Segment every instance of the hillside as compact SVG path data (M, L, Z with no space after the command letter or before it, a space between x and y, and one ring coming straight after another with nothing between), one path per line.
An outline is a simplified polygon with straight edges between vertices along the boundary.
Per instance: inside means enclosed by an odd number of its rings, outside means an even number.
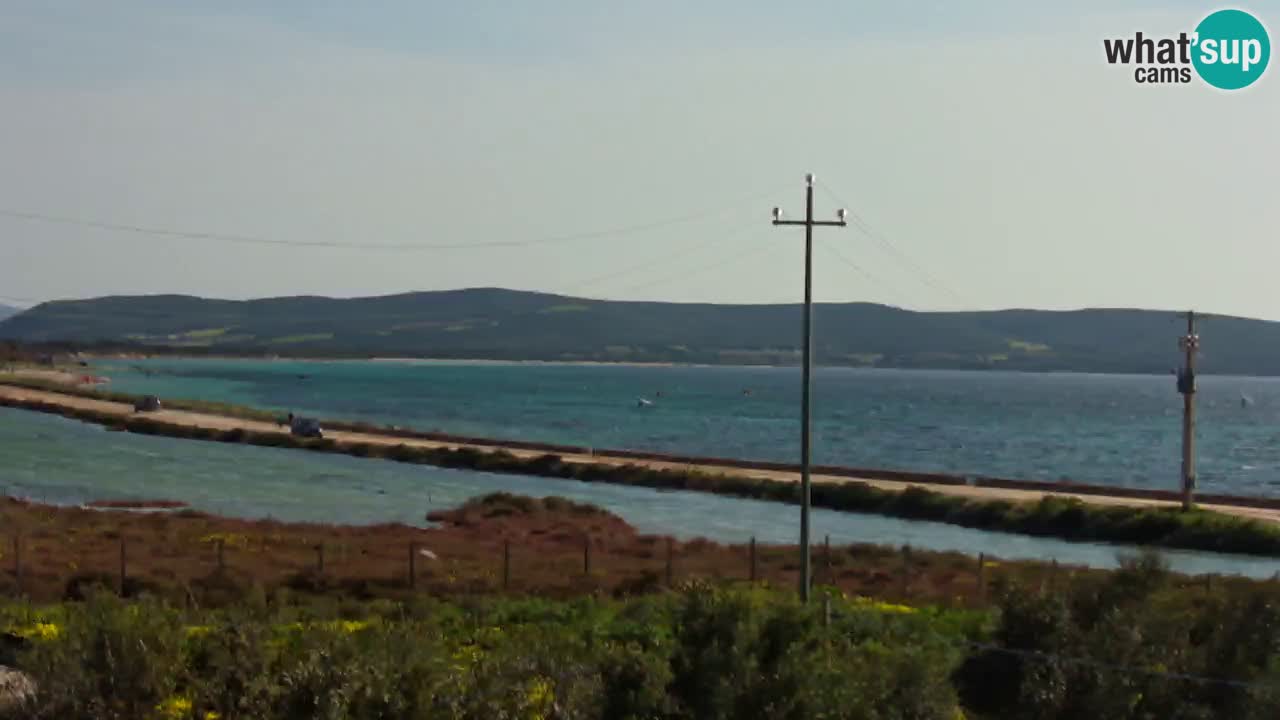
M11 307L0 303L0 322L22 311L20 310L22 309Z
M316 356L402 356L513 359L787 364L799 360L800 316L796 305L727 305L605 301L496 289L469 289L350 299L290 297L243 301L213 300L184 296L135 296L46 303L0 323L0 338L29 343L60 341L175 347L191 351ZM831 365L1166 373L1179 362L1175 341L1181 326L1172 312L1110 309L1072 311L916 312L867 303L819 304L815 309L815 351L818 362ZM1280 323L1214 315L1202 323L1205 372L1266 375L1280 374Z

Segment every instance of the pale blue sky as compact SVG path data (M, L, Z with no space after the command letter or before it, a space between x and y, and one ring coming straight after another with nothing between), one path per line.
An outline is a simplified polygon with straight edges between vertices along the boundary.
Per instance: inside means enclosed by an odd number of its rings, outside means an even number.
M267 246L174 239L0 217L0 299L175 292L237 298L304 293L344 296L472 286L504 286L615 298L778 303L800 297L800 234L768 226L770 207L802 212L802 176L810 170L912 261L851 230L821 232L814 295L822 301L869 300L926 309L1115 306L1197 309L1280 319L1280 295L1276 295L1280 105L1275 68L1248 91L1226 95L1201 86L1142 87L1103 59L1102 38L1190 30L1214 5L1191 2L776 2L741 0L374 2L231 0L209 3L132 0L0 0L0 209L115 223L295 241L469 245L623 228L705 211L706 218L645 231L519 248L469 248L416 252ZM1246 5L1275 28L1280 1ZM819 212L831 213L836 202L819 192Z

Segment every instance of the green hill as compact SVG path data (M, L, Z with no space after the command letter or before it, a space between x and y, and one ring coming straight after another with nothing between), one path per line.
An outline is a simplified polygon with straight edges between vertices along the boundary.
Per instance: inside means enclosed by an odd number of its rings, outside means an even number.
M0 338L35 344L59 341L177 347L188 351L316 356L405 356L459 358L787 364L799 360L800 316L797 305L728 305L606 301L497 289L469 289L350 299L290 297L242 301L214 300L178 295L117 297L45 303L0 323ZM1182 326L1172 312L1114 309L1070 311L916 312L867 303L819 304L815 309L815 358L828 365L1166 373L1179 362L1175 341ZM1204 370L1215 373L1272 375L1280 372L1280 323L1214 315L1202 323Z

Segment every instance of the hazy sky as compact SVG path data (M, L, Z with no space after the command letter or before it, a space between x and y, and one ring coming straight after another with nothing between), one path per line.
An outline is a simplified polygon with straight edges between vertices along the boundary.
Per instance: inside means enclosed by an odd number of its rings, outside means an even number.
M1114 306L1196 309L1279 319L1280 67L1245 92L1222 93L1201 85L1143 86L1103 59L1102 38L1190 31L1215 5L1197 2L889 2L738 0L341 1L0 0L0 211L44 214L97 222L301 242L463 245L544 238L629 228L689 215L698 219L640 231L525 246L412 251L289 247L162 237L0 216L0 299L173 292L236 298L304 293L343 296L476 286L502 286L614 298L733 302L793 302L801 292L802 234L769 226L770 207L803 213L803 173L812 172L909 261L853 229L819 231L814 296L823 301L868 300L925 309ZM1278 33L1280 1L1244 5ZM820 190L816 206L826 216L837 202Z

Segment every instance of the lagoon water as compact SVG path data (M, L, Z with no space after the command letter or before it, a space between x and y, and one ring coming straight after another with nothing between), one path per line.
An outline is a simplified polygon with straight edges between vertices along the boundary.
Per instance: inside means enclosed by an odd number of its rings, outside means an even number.
M796 368L602 366L444 362L314 362L190 359L100 362L94 370L111 377L113 390L232 402L335 419L356 419L478 436L764 460L795 461L798 455L798 399L800 375ZM1181 401L1171 376L1136 376L873 370L821 368L814 375L814 461L860 467L991 475L1030 480L1071 480L1121 486L1172 488L1178 487ZM1280 379L1205 376L1199 380L1199 485L1203 491L1280 497ZM637 408L640 396L654 404Z
M799 511L779 504L683 492L659 492L646 489L523 476L487 474L299 451L194 441L121 433L51 415L0 408L0 493L60 504L77 504L96 499L160 498L184 501L201 510L240 517L273 517L281 520L356 523L399 521L423 526L428 510L455 506L468 498L498 490L537 496L558 495L596 504L619 514L644 532L670 534L681 538L704 537L723 542L743 542L753 536L766 543L795 543ZM861 542L999 555L1009 559L1030 558L1101 567L1114 567L1122 548L1105 544L1077 543L972 530L942 524L818 510L812 515L815 537L829 534L834 544ZM1280 569L1280 562L1270 559L1177 552L1168 554L1173 568L1192 573L1216 572L1268 577Z

